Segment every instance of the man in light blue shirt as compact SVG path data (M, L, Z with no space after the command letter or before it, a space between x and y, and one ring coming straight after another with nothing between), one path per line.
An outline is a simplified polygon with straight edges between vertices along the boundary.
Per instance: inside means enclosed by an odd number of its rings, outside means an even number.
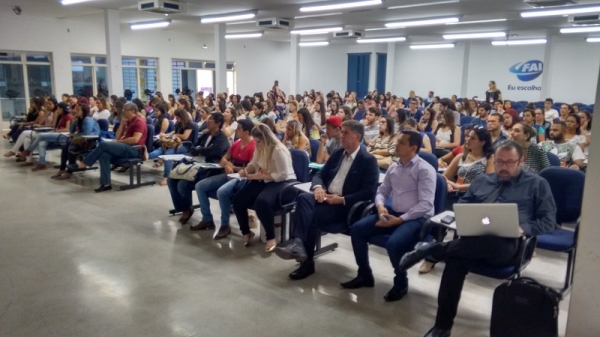
M436 174L435 169L418 155L422 142L422 138L418 132L404 130L398 140L396 151L399 161L391 164L387 171L384 181L378 189L375 201L377 208L377 214L370 215L354 224L351 229L351 236L355 257L359 268L357 277L349 282L341 283L342 287L349 289L374 286L374 280L368 258L368 243L372 237L382 235L390 235L386 247L393 267L396 268L403 254L411 250L418 241L422 225L426 218L434 215L434 202L436 186ZM398 301L408 292L408 281L406 271L397 269L393 287L384 297L386 301Z

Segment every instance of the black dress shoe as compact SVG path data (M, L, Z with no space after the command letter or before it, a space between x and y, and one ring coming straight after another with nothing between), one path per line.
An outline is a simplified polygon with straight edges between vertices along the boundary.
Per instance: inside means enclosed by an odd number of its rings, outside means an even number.
M216 227L213 221L202 221L196 225L191 226L190 229L191 231L208 230L214 230Z
M214 238L214 240L218 240L226 238L230 233L231 235L231 229L229 226L223 227L225 226L221 226L218 231Z
M370 288L374 287L374 281L373 277L368 278L364 278L359 276L352 280L340 284L343 288L348 289L356 289L364 287L368 287Z
M304 279L311 275L315 273L315 269L314 262L313 260L308 260L301 263L299 268L289 274L289 278L293 280L299 280Z
M98 193L110 190L112 190L112 186L110 185L101 185L99 188L95 189L95 192Z
M448 330L442 329L435 327L434 327L423 337L450 337L451 333L451 331L449 328Z
M393 286L390 290L384 297L385 301L389 302L398 301L402 299L407 293L408 291L408 287L404 288L400 288L396 286Z
M307 260L307 254L302 240L298 238L294 238L292 243L284 243L284 245L276 248L275 252L277 256L283 259L288 260L294 259L298 262L303 262ZM314 266L313 271L314 273Z
M431 254L431 249L435 246L433 244L422 242L418 243L414 250L403 255L398 266L399 269L406 271Z

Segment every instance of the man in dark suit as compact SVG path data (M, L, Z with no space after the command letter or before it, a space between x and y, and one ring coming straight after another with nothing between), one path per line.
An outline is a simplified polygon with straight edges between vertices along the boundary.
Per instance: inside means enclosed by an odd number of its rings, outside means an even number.
M375 157L360 145L364 135L364 127L360 122L353 120L342 122L341 149L335 150L324 166L313 179L311 189L312 193L303 193L299 195L293 225L293 239L279 247L275 251L278 256L284 259L294 259L301 263L300 267L288 276L294 280L304 279L315 272L313 257L318 230L334 233L344 232L348 226L346 222L350 210L355 203L374 199L379 179L379 169Z

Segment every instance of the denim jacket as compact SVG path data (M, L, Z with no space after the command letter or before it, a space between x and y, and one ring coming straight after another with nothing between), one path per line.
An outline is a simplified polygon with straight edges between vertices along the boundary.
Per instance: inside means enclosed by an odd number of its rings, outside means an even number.
M100 128L96 121L91 117L87 117L83 119L82 129L77 132L77 128L78 124L77 122L71 124L69 132L72 134L85 135L100 135Z

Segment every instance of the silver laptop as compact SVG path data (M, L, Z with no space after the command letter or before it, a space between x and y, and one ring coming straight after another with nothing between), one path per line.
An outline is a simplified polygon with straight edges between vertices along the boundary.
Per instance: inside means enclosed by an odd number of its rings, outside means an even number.
M456 226L458 235L463 236L479 236L490 235L508 238L517 238L521 236L518 215L518 206L514 203L499 203L477 204L457 204L454 204L454 210L456 221Z

